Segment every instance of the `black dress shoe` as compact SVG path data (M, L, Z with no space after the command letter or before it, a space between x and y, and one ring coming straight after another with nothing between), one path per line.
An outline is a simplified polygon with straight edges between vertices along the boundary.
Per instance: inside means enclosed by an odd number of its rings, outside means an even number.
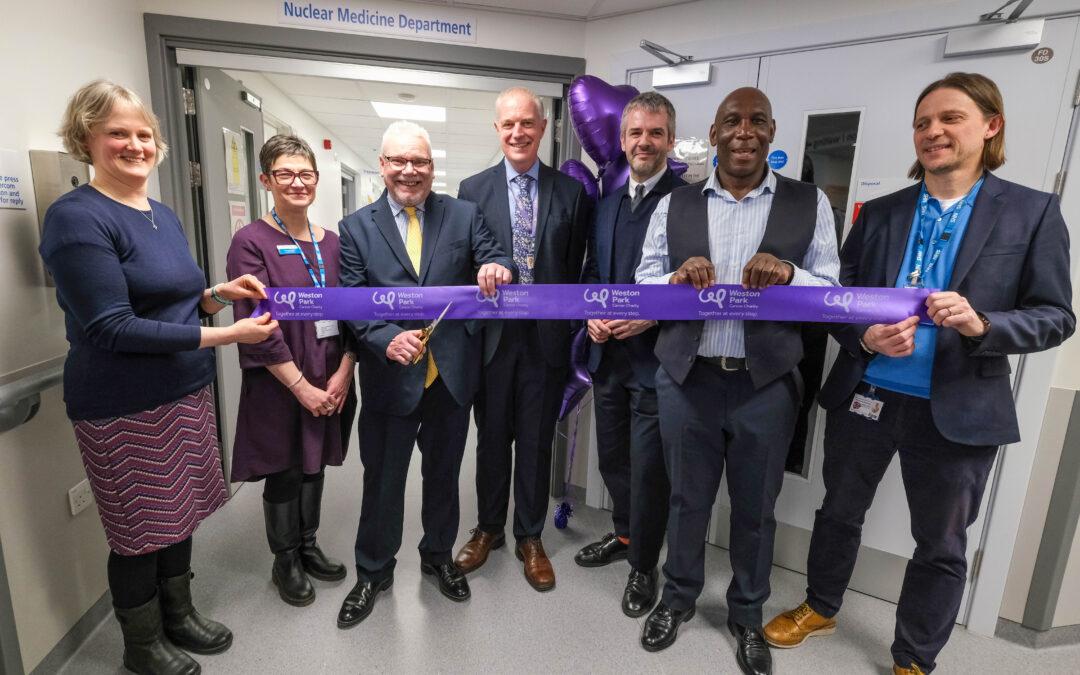
M389 589L393 583L392 575L378 582L372 582L360 578L347 595L339 612L337 620L338 627L343 629L352 627L363 621L372 612L377 595L382 591Z
M421 563L421 571L426 574L435 576L441 593L451 600L459 602L469 599L471 593L465 575L453 562L434 565L425 563Z
M745 626L735 623L730 617L727 623L730 631L735 636L737 643L736 655L738 664L744 675L772 675L771 653L762 633L762 626Z
M584 547L576 554L574 559L577 564L584 567L595 567L604 566L616 560L627 558L628 545L621 542L617 535L613 533L608 533L600 541L589 544Z
M657 580L658 574L655 567L648 572L641 572L635 569L631 569L625 589L622 601L622 610L625 615L635 618L642 616L651 610L656 600L657 594Z
M682 611L673 609L661 602L653 611L647 619L644 626L641 637L641 644L646 651L653 652L659 651L668 647L675 642L680 624L690 620L694 616L696 609L693 605L688 610Z

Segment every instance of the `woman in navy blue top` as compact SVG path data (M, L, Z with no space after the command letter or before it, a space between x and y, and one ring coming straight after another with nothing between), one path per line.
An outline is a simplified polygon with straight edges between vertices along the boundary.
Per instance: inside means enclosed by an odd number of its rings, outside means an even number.
M70 100L60 134L69 153L94 167L94 179L59 198L47 211L39 251L56 282L58 303L64 311L69 350L64 373L64 398L111 551L108 564L109 586L125 639L124 666L138 673L199 673L199 664L177 647L198 653L217 653L230 647L233 635L226 627L203 617L191 607L190 584L191 532L226 499L210 387L215 371L213 346L239 342L253 343L265 340L278 326L267 314L220 328L200 326L200 316L211 315L240 298L265 298L262 284L250 274L206 289L205 277L192 258L178 218L167 206L147 199L147 178L166 151L157 119L132 91L110 82L96 81L80 89Z

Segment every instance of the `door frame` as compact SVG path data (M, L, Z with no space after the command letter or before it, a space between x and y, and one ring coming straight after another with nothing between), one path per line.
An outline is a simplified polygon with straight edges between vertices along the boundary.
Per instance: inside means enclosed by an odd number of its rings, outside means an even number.
M174 149L159 167L161 201L174 207L191 242L195 214L191 204L188 180L189 152L178 140L186 136L180 78L176 58L177 49L296 59L312 59L329 62L415 69L451 74L474 75L562 84L564 93L558 104L566 108L566 92L574 78L585 73L585 60L581 58L342 33L222 21L146 13L144 20L152 109L161 121L164 136L177 142ZM563 124L557 140L561 150L559 161L580 157L581 147L569 124Z
M188 139L189 132L176 50L283 59L293 62L311 60L330 64L373 66L456 75L506 79L511 84L526 81L560 84L562 96L553 96L552 124L553 164L581 156L581 147L570 124L557 122L568 118L567 96L572 80L585 73L585 60L581 58L389 38L146 13L143 17L152 108L160 120L164 137L175 141L174 149L159 166L160 200L173 207L180 219L197 260L204 260L200 249L201 205L196 203L189 182L191 151L180 139ZM565 464L560 453L553 453L553 475L561 475Z

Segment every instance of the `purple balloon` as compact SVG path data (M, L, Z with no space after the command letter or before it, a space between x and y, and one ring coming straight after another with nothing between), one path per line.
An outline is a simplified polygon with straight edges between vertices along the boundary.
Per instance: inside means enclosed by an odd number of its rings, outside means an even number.
M582 398L592 385L592 379L587 366L587 356L586 343L588 339L587 330L583 327L578 332L573 339L571 347L571 369L564 391L562 405L559 415L560 420L575 408Z
M629 164L624 154L620 154L613 160L601 167L599 174L601 185L601 193L603 197L611 194L627 182L629 176L630 170Z
M623 107L640 91L629 85L613 86L594 76L585 75L575 79L570 86L568 94L569 115L574 130L586 153L600 166L622 155L619 130Z
M673 173L677 176L681 176L689 169L689 165L686 163L675 159L667 158L667 166L672 169Z
M578 160L574 159L569 159L562 164L558 170L584 184L587 195L595 202L599 197L599 185L598 180L587 166Z

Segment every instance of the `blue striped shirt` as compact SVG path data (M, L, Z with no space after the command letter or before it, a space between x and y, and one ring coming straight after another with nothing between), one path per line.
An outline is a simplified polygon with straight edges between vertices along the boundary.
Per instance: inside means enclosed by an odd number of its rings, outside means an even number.
M710 259L714 265L717 284L741 284L743 268L756 253L764 234L776 187L776 176L770 171L763 182L739 201L721 187L715 173L711 173L703 189L708 198L707 206ZM814 286L836 286L840 265L838 255L832 208L824 193L818 188L816 226L813 238L803 260L804 268L795 267L791 285ZM641 261L635 275L638 284L667 284L672 273L668 254L667 221L670 195L666 195L659 202L651 217L644 243ZM708 357L745 357L743 322L739 320L706 320L697 354Z
M394 217L396 226L398 231L401 236L402 242L407 244L407 237L409 216L404 210L405 207L397 202L387 190L387 199ZM416 214L418 221L422 238L424 227L424 220L426 199L416 206Z

